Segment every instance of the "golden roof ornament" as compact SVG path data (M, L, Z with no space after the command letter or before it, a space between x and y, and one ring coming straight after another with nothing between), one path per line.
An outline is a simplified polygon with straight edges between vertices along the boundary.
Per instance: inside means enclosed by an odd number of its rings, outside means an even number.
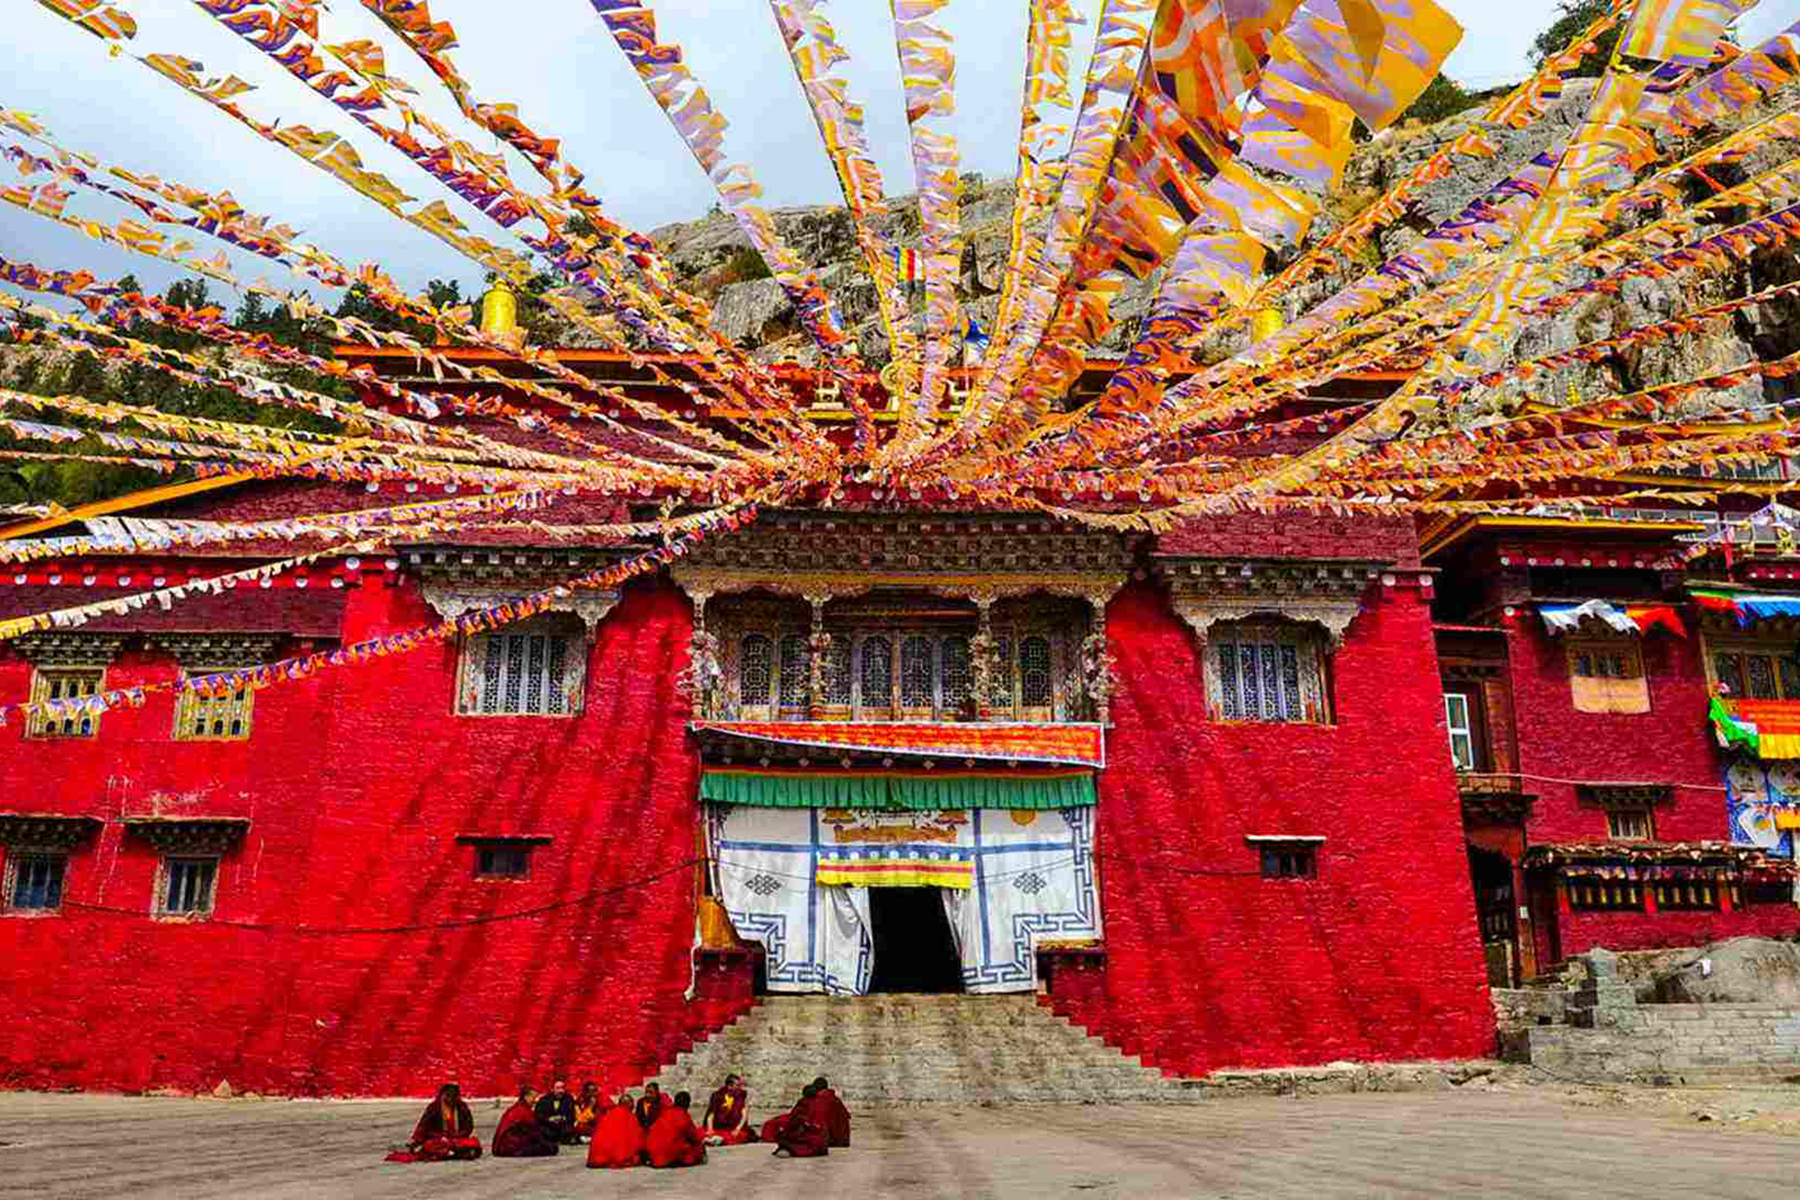
M518 304L516 293L510 283L503 279L496 279L481 300L480 330L484 333L504 337L511 337L518 330L517 315Z

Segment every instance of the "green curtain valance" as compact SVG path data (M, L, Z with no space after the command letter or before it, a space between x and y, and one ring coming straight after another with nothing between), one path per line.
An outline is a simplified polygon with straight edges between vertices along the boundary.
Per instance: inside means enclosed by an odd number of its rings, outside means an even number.
M744 770L703 770L700 791L702 801L764 807L873 809L884 810L953 810L976 809L1045 810L1092 806L1097 802L1093 772L1083 771L1024 774L841 772L796 772Z

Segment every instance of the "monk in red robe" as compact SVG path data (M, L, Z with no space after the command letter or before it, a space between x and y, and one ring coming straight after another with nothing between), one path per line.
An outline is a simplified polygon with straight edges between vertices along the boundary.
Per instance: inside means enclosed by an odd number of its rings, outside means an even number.
M623 1093L616 1104L601 1117L589 1147L587 1166L591 1168L629 1168L641 1165L644 1151L644 1131L637 1119L630 1093Z
M559 1151L557 1139L539 1120L535 1111L538 1095L534 1089L527 1087L520 1089L517 1100L502 1116L491 1141L492 1152L495 1157L535 1157L556 1155Z
M610 1099L601 1093L598 1084L593 1081L587 1081L575 1103L574 1133L579 1140L591 1140L599 1120L612 1105Z
M793 1110L784 1117L771 1120L770 1124L780 1121L771 1139L777 1144L774 1154L778 1156L784 1152L795 1158L821 1156L829 1153L829 1142L826 1128L821 1118L816 1084L809 1084L803 1091L802 1097Z
M722 1087L713 1093L704 1114L702 1125L704 1134L708 1135L722 1145L739 1145L756 1139L756 1133L747 1120L747 1091L738 1075L728 1074Z
M689 1167L703 1164L706 1160L705 1146L698 1129L693 1122L689 1111L691 1100L689 1093L683 1091L676 1094L672 1106L664 1108L645 1137L645 1156L650 1166L656 1168Z
M415 1162L420 1161L471 1160L481 1158L482 1144L474 1134L474 1118L468 1106L461 1098L459 1085L447 1082L439 1088L437 1095L424 1111L405 1149L389 1155L389 1161Z
M663 1095L658 1084L652 1082L646 1085L644 1094L639 1100L636 1107L636 1114L642 1128L648 1130L669 1104L668 1096Z
M826 1078L821 1076L814 1081L816 1118L827 1130L830 1146L834 1148L848 1148L850 1144L850 1115L848 1109L830 1087Z

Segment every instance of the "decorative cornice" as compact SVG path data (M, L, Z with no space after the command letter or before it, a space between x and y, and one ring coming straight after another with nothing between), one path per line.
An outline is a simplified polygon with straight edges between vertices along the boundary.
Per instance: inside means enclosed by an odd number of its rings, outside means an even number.
M124 634L69 632L45 632L22 635L10 643L18 653L38 667L106 667L116 660L129 636Z
M742 568L682 566L671 569L673 580L699 604L715 595L760 591L817 602L864 595L881 589L919 589L943 598L969 600L981 606L1034 594L1047 594L1085 600L1102 608L1125 583L1127 572L1112 574L1003 573L985 572L980 574L777 571Z
M424 580L441 585L462 586L484 586L512 590L515 594L554 585L576 575L616 562L627 553L627 549L588 548L538 549L525 548L463 547L452 545L423 545L404 549L405 563Z
M183 817L144 816L121 818L126 831L142 838L164 853L223 853L244 838L250 826L250 819L240 817Z
M259 665L274 660L276 648L286 635L276 634L203 633L160 633L146 636L146 648L171 654L184 669L191 671L226 670Z
M443 619L450 620L520 598L526 594L526 589L453 585L447 582L426 582L422 588L423 598ZM552 599L547 606L551 611L569 613L578 617L586 627L588 639L593 640L599 624L621 599L619 591L588 589L569 589L566 595Z
M1218 559L1162 559L1156 567L1169 585L1172 606L1205 643L1214 624L1271 615L1320 625L1328 632L1333 648L1341 647L1349 625L1361 610L1361 598L1373 580L1379 578L1387 564L1371 561L1325 563L1287 560Z
M0 813L0 844L12 849L26 848L69 849L86 840L104 825L100 819L88 816L72 816L35 813Z
M1621 808L1638 809L1671 804L1674 798L1673 785L1664 783L1597 783L1593 784L1578 784L1576 789L1579 800L1584 804L1608 809Z

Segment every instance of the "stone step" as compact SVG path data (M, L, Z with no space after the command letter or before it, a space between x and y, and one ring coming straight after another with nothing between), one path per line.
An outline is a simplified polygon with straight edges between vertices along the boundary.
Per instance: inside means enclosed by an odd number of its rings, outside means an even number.
M1198 1093L1106 1045L1023 995L997 996L775 997L676 1059L656 1080L665 1089L707 1094L728 1071L750 1077L754 1110L774 1112L788 1105L804 1084L823 1072L848 1104L1009 1102L1194 1101Z

